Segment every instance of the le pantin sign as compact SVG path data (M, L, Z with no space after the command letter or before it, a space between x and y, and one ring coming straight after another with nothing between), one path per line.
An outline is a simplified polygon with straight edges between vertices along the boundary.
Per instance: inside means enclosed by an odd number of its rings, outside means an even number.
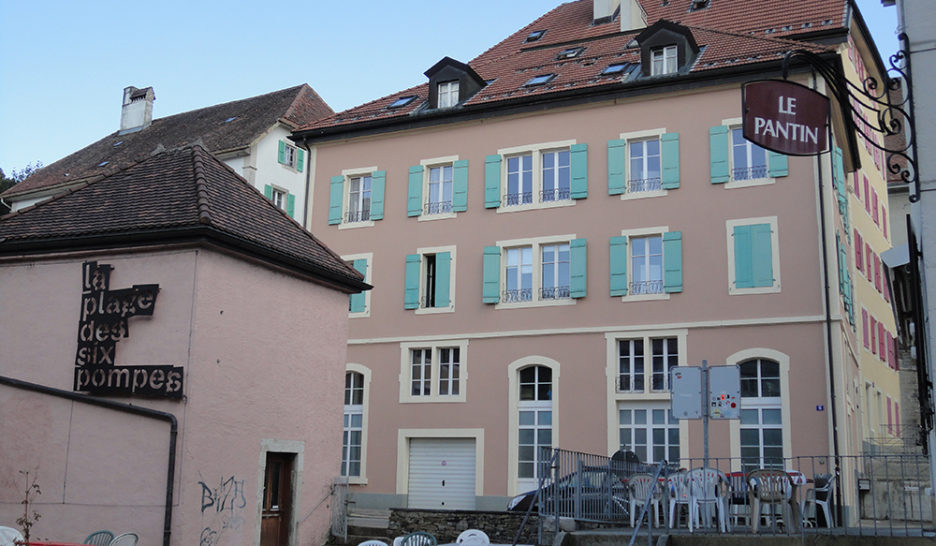
M827 127L829 116L829 98L803 85L785 80L759 80L745 83L742 88L743 133L744 138L768 150L789 155L815 155L825 152L827 148Z
M129 337L129 321L132 317L153 315L159 289L157 284L135 285L129 288L110 290L110 274L113 269L110 265L91 261L83 263L81 307L74 375L74 390L88 392L96 395L141 396L172 398L181 398L183 393L183 368L169 365L118 366L116 362L116 346L121 339Z

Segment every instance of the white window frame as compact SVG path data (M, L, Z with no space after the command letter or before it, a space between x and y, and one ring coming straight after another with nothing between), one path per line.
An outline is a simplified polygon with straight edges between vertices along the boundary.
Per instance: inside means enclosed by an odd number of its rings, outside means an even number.
M448 246L425 247L417 248L416 253L420 255L419 290L419 307L413 310L415 314L428 314L451 313L455 312L455 302L456 272L457 254L455 245L446 245ZM449 306L445 307L424 307L423 304L427 287L425 282L427 277L427 266L426 255L434 255L443 252L449 252L451 257L449 277Z
M543 366L552 369L551 380L552 397L551 404L552 418L551 430L552 448L559 446L560 384L560 363L555 360L541 356L525 356L507 365L509 401L508 428L508 456L507 460L508 474L508 495L512 496L530 489L522 487L524 482L518 477L519 445L519 412L522 407L519 398L519 373L521 369L535 365Z
M531 301L505 302L500 301L495 305L495 309L503 309L545 306L576 305L576 298L543 299L541 295L542 283L542 246L560 243L569 244L578 237L574 234L499 241L495 244L501 249L501 265L499 275L499 294L503 294L506 287L507 253L509 249L521 247L530 247L532 259L532 280L531 284L532 294ZM571 253L570 255L570 282L571 280Z
M628 289L627 295L621 296L621 301L627 302L644 301L669 300L671 295L663 290L659 293L634 294L631 288L631 280L633 276L633 249L632 240L636 238L659 236L662 244L662 235L670 231L668 226L658 226L653 227L622 230L619 234L628 238L626 257L627 261ZM661 267L662 275L662 280L665 280L665 256Z
M776 293L781 293L781 280L778 220L776 216L726 220L726 238L728 261L728 281L729 295L742 295ZM736 288L735 283L736 278L733 234L735 226L751 225L756 224L769 224L771 228L772 269L774 281L772 286L745 288Z
M437 108L448 108L456 106L459 101L459 80L450 80L452 81L439 82L437 88Z
M400 403L441 403L465 402L468 382L468 352L468 339L455 339L453 340L426 342L405 342L400 344L401 354L399 382L400 386L399 397ZM439 350L449 348L459 348L459 394L439 395L440 367ZM412 395L411 390L411 350L430 349L431 359L430 367L431 373L429 395Z
M743 122L742 117L722 119L721 124L728 129L728 154L730 167L729 172L730 177L729 181L720 185L725 189L732 189L768 185L776 183L776 179L769 176L769 152L764 148L766 166L765 175L764 177L741 180L735 180L734 175L733 130L743 128ZM757 145L749 142L749 148Z
M366 167L346 169L342 170L341 174L344 178L342 189L342 210L341 221L338 225L338 229L353 229L365 227L372 227L375 225L374 220L370 220L355 222L347 222L347 215L350 209L350 183L352 178L367 176L371 177L373 173L379 169L375 166Z
M659 76L678 73L678 50L676 45L669 45L665 46L651 48L651 76Z
M344 390L343 421L342 456L340 475L349 479L353 477L360 477L360 459L363 455L360 443L363 439L363 409L364 381L363 374L354 371L346 370L345 376L346 382L350 373L360 377L361 384L358 388L360 389L362 402L359 404L354 404L352 394L352 403L349 404L347 399L348 393L348 386L346 385ZM358 460L358 473L354 475L350 474L350 465L351 459L349 451L353 447L357 447L360 452ZM351 443L350 435L355 432L359 432L361 440L356 444ZM360 425L356 426L352 423L355 416L360 416ZM352 392L357 389L354 384L352 386ZM346 461L347 461L349 468L345 469Z
M287 197L289 194L288 190L282 188L278 186L271 185L272 196L271 200L277 208L286 211L287 205Z
M662 136L668 130L664 127L645 130L622 133L618 137L626 142L626 168L627 178L625 191L619 196L623 200L638 199L658 197L666 196L669 191L662 188L662 169L663 161ZM630 187L631 169L631 159L632 143L640 141L655 140L659 141L660 147L660 182L661 188L657 190L645 191L631 191Z
M506 213L537 209L571 206L576 205L576 200L571 198L572 173L571 160L571 146L577 144L577 140L573 139L502 148L496 151L502 157L501 166L501 205L496 209L496 213ZM550 201L542 200L543 184L543 154L566 151L570 152L569 178L570 194L569 198ZM530 190L532 194L531 202L513 205L507 205L507 197L508 159L522 155L531 155L532 184Z
M631 429L632 439L637 429L645 429L646 435L645 448L647 452L642 458L638 450L632 449L640 458L643 463L655 463L660 461L653 457L653 449L655 445L652 436L652 430L662 428L666 431L662 446L665 451L664 459L668 461L681 460L685 444L681 440L681 421L672 417L669 403L665 401L657 401L625 402L618 402L618 413L616 421L618 429L618 449L624 450L628 448L620 444L620 434L624 428ZM620 419L621 410L629 410L633 412L642 410L647 412L647 419L645 423L637 425L633 422L625 426ZM663 411L666 423L662 424L653 424L653 411ZM679 437L677 438L678 446L671 446L669 430L676 430ZM671 447L676 447L679 455L674 459L670 459L669 452ZM632 440L632 446L637 444Z
M368 430L369 408L369 398L372 375L370 369L360 364L354 363L348 363L346 366L346 372L354 372L363 375L363 402L361 406L362 421L361 440L361 449L360 472L360 476L348 476L349 483L363 485L367 484L367 446Z
M444 156L420 160L420 164L423 168L422 197L422 212L417 219L419 221L430 221L442 219L455 218L458 214L451 209L454 203L454 163L460 159L458 155ZM448 212L428 213L425 211L426 205L429 201L430 197L430 182L431 168L449 167L452 171L452 179L451 183L452 191L452 201L450 204Z
M366 260L367 264L364 278L364 282L372 285L373 252L365 253L341 255L341 259L346 262L352 262L358 259L362 259ZM371 294L372 290L364 290L365 311L361 312L349 312L348 318L366 318L370 316L371 308Z
M688 366L687 353L687 343L688 329L682 329L658 329L609 332L605 334L606 344L606 397L607 449L610 454L620 449L620 434L619 411L623 403L628 408L640 407L641 402L649 405L668 403L672 399L669 389L651 391L652 379L652 339L669 338L677 338L677 366ZM621 391L617 390L618 380L618 341L643 339L645 348L644 379L644 389L637 391ZM680 452L683 466L689 464L687 457L689 452L689 420L679 420L679 435Z

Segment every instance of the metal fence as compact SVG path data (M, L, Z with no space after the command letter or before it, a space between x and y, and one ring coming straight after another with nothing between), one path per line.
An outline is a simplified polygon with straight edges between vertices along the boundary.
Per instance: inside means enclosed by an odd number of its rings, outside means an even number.
M539 510L541 531L558 531L561 518L569 518L581 524L592 523L615 527L631 527L631 501L627 484L630 477L637 473L659 474L659 482L663 491L660 504L664 524L670 526L670 500L674 494L675 473L705 467L719 470L717 490L728 519L730 532L750 533L756 517L760 533L889 536L934 536L934 516L928 457L920 454L873 454L857 456L804 456L774 460L768 465L759 465L758 461L738 458L681 459L678 463L662 465L640 463L635 457L610 457L557 449L540 458L540 487L532 507ZM752 514L752 504L758 484L751 480L751 471L762 466L785 470L789 478L784 500L763 503L757 515ZM702 511L700 533L718 533L717 514L719 502ZM674 504L672 527L687 533L688 507ZM640 499L635 516L642 516ZM652 519L647 515L644 525Z

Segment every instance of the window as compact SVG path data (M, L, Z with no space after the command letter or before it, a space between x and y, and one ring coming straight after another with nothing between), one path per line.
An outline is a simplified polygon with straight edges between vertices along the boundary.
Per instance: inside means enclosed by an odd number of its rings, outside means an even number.
M679 422L671 417L668 402L647 402L642 404L622 403L618 407L619 430L619 449L625 451L633 451L642 462L655 463L663 461L678 461L680 456L679 443Z
M304 168L304 151L281 140L278 143L278 162L283 165L294 169L301 173Z
M728 245L729 267L729 295L780 292L779 252L776 217L726 221Z
M349 371L346 375L344 397L344 416L341 471L341 476L361 476L362 441L363 431L363 414L364 380L363 374Z
M766 150L744 138L742 127L731 128L732 148L732 180L738 181L763 178L767 177Z
M740 118L722 120L722 125L712 126L709 130L710 166L710 182L714 184L725 184L727 189L773 184L776 178L789 176L788 159L786 155L768 151L744 138Z
M417 217L421 220L430 220L454 217L456 212L467 211L468 160L459 160L458 155L421 160L420 165L410 166L409 171L408 204L408 216Z
M639 338L618 340L618 349L617 392L645 392L645 386L649 383L651 391L669 391L668 381L670 369L679 363L678 337L657 337L645 336ZM649 371L646 365L648 356L650 360L650 366ZM649 372L649 382L647 376Z
M629 74L637 66L631 63L624 62L622 63L614 63L607 66L601 73L601 75Z
M742 469L745 473L758 468L784 468L780 375L779 363L766 359L751 359L740 363L741 383L740 448Z
M525 42L530 42L537 41L542 38L546 31L547 30L537 30L530 33L525 40Z
M406 255L404 286L404 309L415 309L417 314L454 311L454 278L455 246L442 247L420 248L416 254Z
M561 60L574 58L579 56L586 49L583 47L574 47L570 48L567 48L560 51L556 58L557 60Z
M666 190L679 188L679 133L667 133L664 128L623 134L620 139L608 141L608 195L621 195L624 199L661 196L666 194Z
M611 238L609 248L610 296L623 296L627 299L668 299L669 294L682 292L682 232L671 232L665 227L624 231L624 235Z
M572 205L574 200L587 198L587 146L570 140L526 146L521 146L499 150L498 154L487 156L485 166L485 208L498 208L498 212L511 212L533 208Z
M547 83L554 79L556 75L552 73L547 74L537 75L528 80L523 86L528 87L546 84Z
M270 185L264 185L264 195L275 204L274 205L283 210L291 217L295 218L295 195L291 194L286 190Z
M458 102L459 98L459 83L456 79L452 81L442 82L438 84L438 108L446 108L455 106Z
M568 236L552 237L502 242L495 246L485 248L483 274L483 302L511 306L521 306L572 303L575 298L586 297L586 276L585 271L587 258L586 241Z
M389 105L388 108L399 108L406 105L410 104L414 100L416 99L416 96L405 96L403 97L397 98L394 102Z
M464 365L467 348L467 341L460 340L430 345L415 343L402 343L402 370L401 377L405 379L401 384L401 402L465 402L465 386L467 379Z
M370 290L365 290L360 292L349 295L349 318L355 318L366 317L370 315ZM364 281L370 284L372 276L369 265L372 260L372 253L364 253L366 254L347 255L342 257L348 264L356 270L364 275Z
M383 218L385 180L387 172L371 168L365 169L351 169L331 178L330 188L328 224L337 225L341 228L371 226L374 220L379 220Z
M538 487L539 478L548 477L548 462L550 458L553 440L552 433L552 370L545 366L535 365L523 368L519 372L518 433L518 446L517 475L523 487Z
M651 49L651 62L652 64L651 75L656 76L676 73L678 68L677 63L677 48L675 44L663 47L655 48Z

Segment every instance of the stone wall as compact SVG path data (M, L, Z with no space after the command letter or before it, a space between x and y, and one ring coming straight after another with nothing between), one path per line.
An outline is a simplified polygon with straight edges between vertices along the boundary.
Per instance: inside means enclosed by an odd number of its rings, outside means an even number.
M434 535L440 544L454 542L460 533L468 529L478 529L484 531L489 537L492 543L502 543L511 544L523 520L524 513L514 512L451 511L403 509L395 508L390 511L388 535L394 537L417 531L425 531ZM531 514L525 526L518 542L522 544L537 544L538 518L537 514ZM544 543L552 543L551 537L544 537Z

